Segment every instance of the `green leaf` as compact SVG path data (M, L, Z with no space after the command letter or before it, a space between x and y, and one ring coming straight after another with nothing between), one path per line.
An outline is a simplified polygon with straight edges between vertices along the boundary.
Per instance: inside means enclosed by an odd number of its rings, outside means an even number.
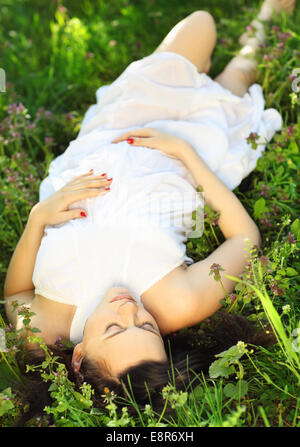
M268 209L266 205L265 199L262 197L256 201L254 205L254 218L256 219L260 217L264 212L268 211Z
M246 350L246 345L241 342L238 342L238 344L231 347L227 350L220 353L215 356L218 357L222 357L224 361L235 362L238 360L245 354Z
M60 400L56 408L56 411L60 413L65 411L67 410L67 406L65 402L61 401Z
M287 267L286 270L286 274L289 276L294 276L298 275L298 272L294 269L290 267Z
M215 361L210 365L209 370L209 374L210 378L214 378L223 377L228 378L230 375L235 373L235 368L232 366L227 366L221 363L223 359L220 359Z
M201 385L196 385L198 386L194 388L193 393L194 396L196 400L199 400L203 397L204 391Z
M269 375L267 373L263 372L262 375L264 377L268 384L272 384L272 380L271 380Z
M235 367L229 364L234 363L238 363L238 360L244 355L247 350L246 344L242 342L238 342L237 344L229 348L229 349L218 354L214 357L221 357L210 365L209 372L210 378L224 377L227 378L232 374L235 373Z
M77 401L79 401L83 407L88 408L90 408L92 404L92 402L86 399L83 395L78 392L74 390L72 392Z
M291 233L294 234L297 239L299 239L300 237L300 222L298 217L292 224L291 227Z
M13 370L17 375L18 373L18 372L16 368L12 365L8 365L7 363L1 362L0 365L0 389L3 389L10 386L14 381L16 377L15 376Z
M48 389L48 391L56 391L58 389L58 385L56 383L52 383Z
M14 404L12 400L11 400L13 396L12 395L11 389L12 388L8 387L0 393L0 417L4 415L9 412L9 410L13 409L14 408Z
M224 388L224 393L227 397L235 399L239 399L245 396L248 391L248 384L245 380L241 380L236 384L228 383Z
M12 409L14 408L14 405L12 401L8 400L3 400L2 402L1 400L0 412L0 416L2 416L7 413Z
M294 141L293 141L289 144L288 149L290 152L291 150L291 153L295 154L299 152L299 149L297 143Z

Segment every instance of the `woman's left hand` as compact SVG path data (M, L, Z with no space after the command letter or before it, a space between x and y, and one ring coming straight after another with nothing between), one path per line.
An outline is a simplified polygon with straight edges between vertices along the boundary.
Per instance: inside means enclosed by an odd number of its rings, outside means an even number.
M74 178L63 187L44 200L34 205L30 212L29 219L33 220L39 225L54 225L63 223L71 219L82 218L86 217L86 211L79 208L69 209L69 207L72 203L89 198L96 197L108 193L110 189L104 189L111 184L111 179L107 180L106 175L92 175L92 170L90 172L80 175Z

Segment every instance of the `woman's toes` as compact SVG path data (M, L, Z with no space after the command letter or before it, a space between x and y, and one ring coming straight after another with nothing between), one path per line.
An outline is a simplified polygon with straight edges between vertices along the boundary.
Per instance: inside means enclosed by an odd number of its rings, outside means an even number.
M284 10L289 13L292 13L294 9L295 5L295 0L266 0L267 3L278 13L282 12L282 10Z
M295 5L295 0L280 0L281 5L283 9L287 11L289 13L293 12Z
M295 5L295 0L265 0L263 3L259 13L258 16L259 19L264 21L268 21L272 19L273 15L274 12L278 14L279 14L284 10L288 13L292 13L294 9Z

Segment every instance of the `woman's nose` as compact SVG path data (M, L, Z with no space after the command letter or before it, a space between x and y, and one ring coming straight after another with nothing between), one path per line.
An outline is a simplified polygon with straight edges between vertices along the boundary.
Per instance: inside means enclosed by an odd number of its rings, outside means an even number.
M138 307L136 302L127 300L129 301L127 301L123 302L118 308L118 312L121 316L122 315L129 317L133 317L135 318L138 311Z
M119 309L123 310L124 309L132 309L137 311L137 307L138 307L136 302L131 300L125 300L120 304Z

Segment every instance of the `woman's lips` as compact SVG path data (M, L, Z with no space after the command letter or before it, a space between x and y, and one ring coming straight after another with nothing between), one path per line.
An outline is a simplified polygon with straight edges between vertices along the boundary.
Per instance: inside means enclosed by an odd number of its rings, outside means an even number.
M125 299L130 300L134 302L136 302L136 300L134 298L127 294L121 294L116 296L109 302L114 302L116 301Z

